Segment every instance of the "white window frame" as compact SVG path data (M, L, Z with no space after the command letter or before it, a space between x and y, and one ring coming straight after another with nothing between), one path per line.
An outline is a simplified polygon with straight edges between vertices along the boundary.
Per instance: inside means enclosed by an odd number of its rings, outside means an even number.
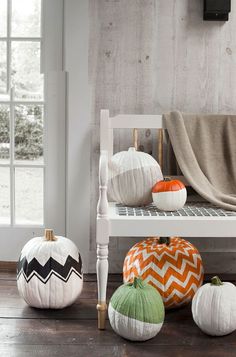
M10 164L0 164L1 167L10 167L11 186L11 225L0 225L0 261L14 261L18 259L22 246L33 236L42 235L45 227L53 228L58 235L65 235L65 154L65 137L66 133L65 122L65 95L66 77L63 68L63 0L42 0L42 4L41 37L27 38L10 37L10 18L11 0L8 3L8 20L7 37L0 39L7 41L7 49L8 53L7 66L9 75L11 48L11 41L39 41L41 44L41 72L44 73L44 97L42 101L14 101L13 94L13 90L9 90L10 96L10 101L1 101L0 104L5 104L10 105L10 128L14 128L14 107L21 104L26 105L31 105L39 104L44 106L44 164L34 164L14 163L13 159L14 135L13 130L11 130L10 147ZM16 225L14 221L14 173L12 172L17 167L32 167L43 168L44 172L44 225ZM8 77L8 89L9 89L10 77Z

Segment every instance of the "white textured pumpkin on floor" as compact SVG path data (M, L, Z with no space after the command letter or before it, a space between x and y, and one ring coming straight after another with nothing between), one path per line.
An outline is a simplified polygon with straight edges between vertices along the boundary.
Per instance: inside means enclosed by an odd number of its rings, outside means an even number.
M59 309L70 305L75 302L82 290L83 282L82 267L82 263L79 251L75 244L70 239L63 237L54 235L52 230L45 230L45 237L36 237L32 239L23 247L17 269L17 284L20 295L24 298L28 305L38 308L50 308Z
M162 180L163 176L159 165L155 159L150 155L146 153L137 151L133 146L127 151L123 151L113 155L109 163L109 171L108 190L109 198L115 202L130 206L140 206L149 204L152 200L151 190L154 184L158 181Z
M172 180L169 178L165 178L165 179L156 183L152 189L152 195L153 201L156 206L159 210L170 211L174 211L183 208L187 198L187 191L183 183L179 180Z
M201 330L207 334L214 336L221 336L226 335L236 330L236 287L231 283L227 282L223 282L216 276L211 279L211 283L208 283L202 286L196 293L193 299L192 304L192 310L193 318L195 322Z
M124 284L117 289L110 300L108 311L109 320L114 331L121 336L129 340L136 341L144 341L154 337L160 330L164 321L164 305L160 294L150 285L143 281L139 278L135 278L133 283Z

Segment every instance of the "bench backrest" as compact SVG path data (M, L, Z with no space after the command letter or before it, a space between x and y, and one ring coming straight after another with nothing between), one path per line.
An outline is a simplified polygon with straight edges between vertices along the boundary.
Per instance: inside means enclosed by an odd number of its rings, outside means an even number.
M145 128L154 129L166 129L165 124L163 121L162 115L148 115L120 114L110 118L109 110L101 110L100 119L100 150L107 150L109 159L113 154L113 129L147 129ZM159 141L158 146L159 153L158 154L158 160L161 168L163 164L163 138L162 131L160 131ZM173 178L179 179L183 181L185 185L189 185L185 178L182 176L170 176Z
M101 110L100 125L100 150L108 150L109 158L113 153L113 129L137 129L141 128L160 129L164 128L162 117L162 115L146 115L120 114L113 117L109 117L109 110Z

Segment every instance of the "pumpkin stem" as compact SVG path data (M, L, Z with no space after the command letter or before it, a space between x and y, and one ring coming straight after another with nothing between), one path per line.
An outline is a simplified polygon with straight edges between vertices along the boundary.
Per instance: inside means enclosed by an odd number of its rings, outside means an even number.
M163 181L171 181L172 180L171 177L165 177L164 176Z
M138 277L134 277L134 279L133 284L134 288L143 288L144 287L143 280L142 279Z
M45 229L45 240L48 241L56 241L56 236L55 238L54 233L52 229Z
M159 243L160 244L164 244L169 245L170 243L170 237L160 237L159 240L158 244Z
M138 132L137 128L134 128L133 131L133 145L136 151L138 148Z
M223 285L223 284L219 277L217 276L215 276L211 278L211 285L219 286Z

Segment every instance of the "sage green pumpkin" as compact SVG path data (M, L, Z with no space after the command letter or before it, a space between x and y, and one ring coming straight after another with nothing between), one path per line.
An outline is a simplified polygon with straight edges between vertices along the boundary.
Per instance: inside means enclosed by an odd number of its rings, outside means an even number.
M163 324L165 311L162 299L158 291L150 285L139 278L135 277L133 283L124 284L117 289L113 295L109 303L108 314L111 326L116 333L125 338L134 341L144 341L154 337L160 330Z

